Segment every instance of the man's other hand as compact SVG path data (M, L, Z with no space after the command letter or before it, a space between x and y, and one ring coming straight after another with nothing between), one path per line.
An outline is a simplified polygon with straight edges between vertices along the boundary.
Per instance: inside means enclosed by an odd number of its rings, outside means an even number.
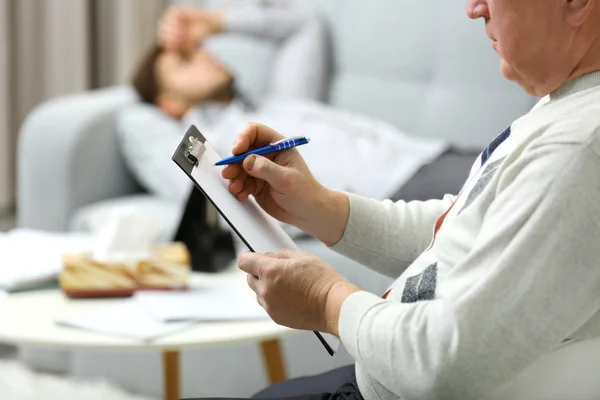
M255 253L245 253L240 256L238 262L239 268L248 274L247 278L248 284L257 295L257 300L276 323L296 329L311 330L326 332L339 336L338 328L339 314L344 300L351 294L361 289L349 283L331 266L321 259L311 254L290 250L281 250L274 254L270 253L263 255Z

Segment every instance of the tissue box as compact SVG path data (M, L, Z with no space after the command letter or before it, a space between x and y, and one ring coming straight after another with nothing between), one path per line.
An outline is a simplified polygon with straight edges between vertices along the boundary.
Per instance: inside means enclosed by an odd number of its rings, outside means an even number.
M101 262L93 260L89 253L63 254L63 267L59 275L59 283L62 290L68 297L76 298L129 296L138 290L184 290L188 288L188 282L190 271L190 256L185 246L181 243L153 245L152 253L149 257L132 262Z

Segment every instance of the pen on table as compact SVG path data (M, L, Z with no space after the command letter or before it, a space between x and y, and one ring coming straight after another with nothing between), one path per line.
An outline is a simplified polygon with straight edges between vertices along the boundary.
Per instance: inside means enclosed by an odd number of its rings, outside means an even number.
M309 143L311 138L301 137L293 137L280 140L272 143L267 146L257 149L249 151L245 153L228 157L221 160L216 163L215 166L219 166L231 164L242 161L248 156L255 154L258 155L263 155L288 149Z

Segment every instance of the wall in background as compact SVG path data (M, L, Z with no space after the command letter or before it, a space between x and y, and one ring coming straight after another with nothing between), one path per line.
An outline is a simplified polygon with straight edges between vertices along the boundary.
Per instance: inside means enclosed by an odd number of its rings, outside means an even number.
M131 70L138 57L155 40L156 22L169 0L0 0L0 215L13 207L15 200L15 154L18 130L26 115L39 103L50 98L83 90L127 82Z

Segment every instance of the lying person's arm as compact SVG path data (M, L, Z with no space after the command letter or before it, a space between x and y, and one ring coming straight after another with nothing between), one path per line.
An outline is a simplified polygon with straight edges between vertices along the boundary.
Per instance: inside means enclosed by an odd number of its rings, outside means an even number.
M444 274L435 299L408 303L386 300L366 292L357 292L346 298L339 312L338 331L345 348L368 374L400 398L455 399L475 399L486 398L514 378L527 366L568 339L599 311L600 271L598 267L600 234L600 207L598 200L600 193L600 157L588 147L565 144L540 146L517 160L502 173L498 192L485 214L483 224L469 253ZM383 214L383 206L361 204L358 209ZM367 216L359 219L373 230L390 228L391 224L370 225ZM369 235L367 230L355 226L354 230ZM396 233L390 232L393 241L399 239ZM335 306L331 305L330 315L335 315ZM355 216L349 227L360 221Z
M268 96L275 97L302 98L314 100L322 100L327 89L329 65L329 52L327 46L327 35L324 23L317 13L276 8L254 7L235 8L227 11L208 11L192 8L173 7L166 12L159 23L159 41L164 48L180 52L193 47L210 35L226 32L238 33L264 39L271 40L278 46L278 53L273 65L271 85Z
M322 99L327 87L329 57L325 24L318 14L299 11L274 8L243 8L239 10L231 10L219 15L223 19L218 25L225 31L251 35L258 38L273 40L278 46L278 53L273 67L271 84L269 95L279 97L302 98L317 100Z

